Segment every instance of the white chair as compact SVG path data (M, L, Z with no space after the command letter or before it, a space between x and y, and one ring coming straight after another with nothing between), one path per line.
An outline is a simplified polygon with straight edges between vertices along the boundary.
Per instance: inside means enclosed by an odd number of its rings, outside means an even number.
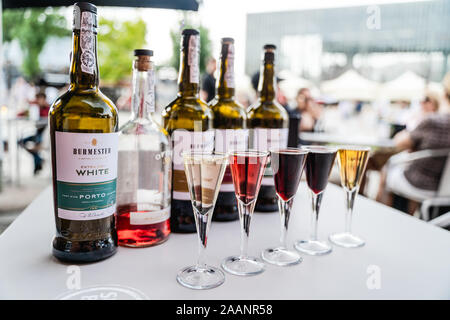
M391 158L388 162L388 166L406 164L419 159L438 157L446 157L447 159L440 180L438 189L434 195L430 196L430 192L426 190L422 192L417 188L417 192L412 193L407 190L395 189L395 188L388 190L396 194L415 201L422 203L420 211L421 218L426 221L430 221L430 217L436 216L440 207L450 206L450 148L446 149L431 149L408 153L402 153ZM442 224L450 218L446 217L436 221L436 223ZM430 216L430 210L432 210L432 214ZM448 216L448 213L444 214Z

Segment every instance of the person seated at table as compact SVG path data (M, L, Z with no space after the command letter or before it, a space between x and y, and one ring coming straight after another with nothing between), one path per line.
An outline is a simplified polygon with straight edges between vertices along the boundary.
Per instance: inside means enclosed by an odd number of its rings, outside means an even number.
M393 201L393 195L386 190L402 190L410 194L419 194L431 197L435 196L446 161L446 157L429 157L431 158L420 159L407 163L394 164L383 168L381 175L380 186L376 200L392 207ZM432 114L423 119L414 130L410 131L406 130L402 130L394 136L394 140L397 151L417 151L429 149L433 149L450 148L450 113L442 113L440 114ZM413 215L420 204L409 199L408 212ZM401 154L393 156L401 158Z
M301 131L307 131L311 132L314 131L315 126L320 117L322 113L322 108L316 104L313 98L312 98L310 90L307 88L302 88L298 91L296 99L297 106L294 111L300 114L301 118L299 129Z
M36 175L42 168L43 160L39 153L40 145L42 141L42 134L47 126L47 122L43 121L36 124L36 133L33 135L20 140L18 142L20 146L21 146L33 156L34 162L34 174ZM45 120L48 116L50 105L48 104L46 94L42 92L37 93L34 101L30 101L30 104L36 104L39 108L39 118ZM26 113L26 111L18 114L18 116L24 116Z
M428 92L420 102L420 108L416 109L416 110L411 112L411 114L407 117L406 122L406 130L410 131L414 130L418 125L419 123L430 115L435 113L439 111L440 102L439 104L439 98L436 94L432 92Z

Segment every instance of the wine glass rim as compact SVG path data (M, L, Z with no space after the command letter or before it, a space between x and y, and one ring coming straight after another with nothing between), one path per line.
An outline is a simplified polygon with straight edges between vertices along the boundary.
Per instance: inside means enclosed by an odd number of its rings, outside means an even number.
M289 147L285 147L287 148L280 148L272 149L271 148L270 153L289 154L304 154L308 153L308 150L301 148Z
M309 146L301 146L301 148L308 151L308 152L315 153L334 153L338 151L338 148L333 146L312 145L307 145Z
M193 150L185 150L187 151L183 151L182 154L183 158L196 157L196 156L209 157L220 159L221 158L225 158L227 157L227 153L214 151L207 151L199 150L201 151Z
M336 147L339 149L337 150L342 150L359 151L369 151L372 149L368 146L356 145L340 145Z
M268 156L269 154L269 152L268 151L250 150L246 150L244 151L230 151L228 154L231 156L244 156L259 157Z

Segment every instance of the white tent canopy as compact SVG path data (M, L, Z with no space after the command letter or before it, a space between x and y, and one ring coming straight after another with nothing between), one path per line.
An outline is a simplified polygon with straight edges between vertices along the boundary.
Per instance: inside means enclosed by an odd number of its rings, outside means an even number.
M280 90L281 89L288 99L295 99L297 94L298 90L302 88L308 88L313 90L315 89L314 84L310 81L306 79L300 77L294 74L288 70L283 70L278 73L278 78L284 80L279 83Z
M323 94L333 97L339 100L360 100L367 101L374 100L377 95L379 84L376 82L365 78L354 70L348 70L338 77L332 80L324 81L321 86L321 90Z
M407 71L398 77L394 79L383 84L380 91L380 96L386 99L393 100L405 100L409 101L415 99L420 99L423 95L425 91L426 87L426 80L412 71Z

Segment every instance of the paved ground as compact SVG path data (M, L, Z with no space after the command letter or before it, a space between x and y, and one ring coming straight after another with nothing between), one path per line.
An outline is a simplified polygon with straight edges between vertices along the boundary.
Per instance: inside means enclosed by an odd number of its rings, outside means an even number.
M20 150L20 160L21 166L20 170L21 174L20 184L12 183L10 179L10 171L8 167L8 162L4 161L2 190L0 193L0 235L9 225L39 194L43 189L51 183L50 165L48 161L44 162L44 168L38 175L34 176L33 173L33 164L31 156L23 150Z

